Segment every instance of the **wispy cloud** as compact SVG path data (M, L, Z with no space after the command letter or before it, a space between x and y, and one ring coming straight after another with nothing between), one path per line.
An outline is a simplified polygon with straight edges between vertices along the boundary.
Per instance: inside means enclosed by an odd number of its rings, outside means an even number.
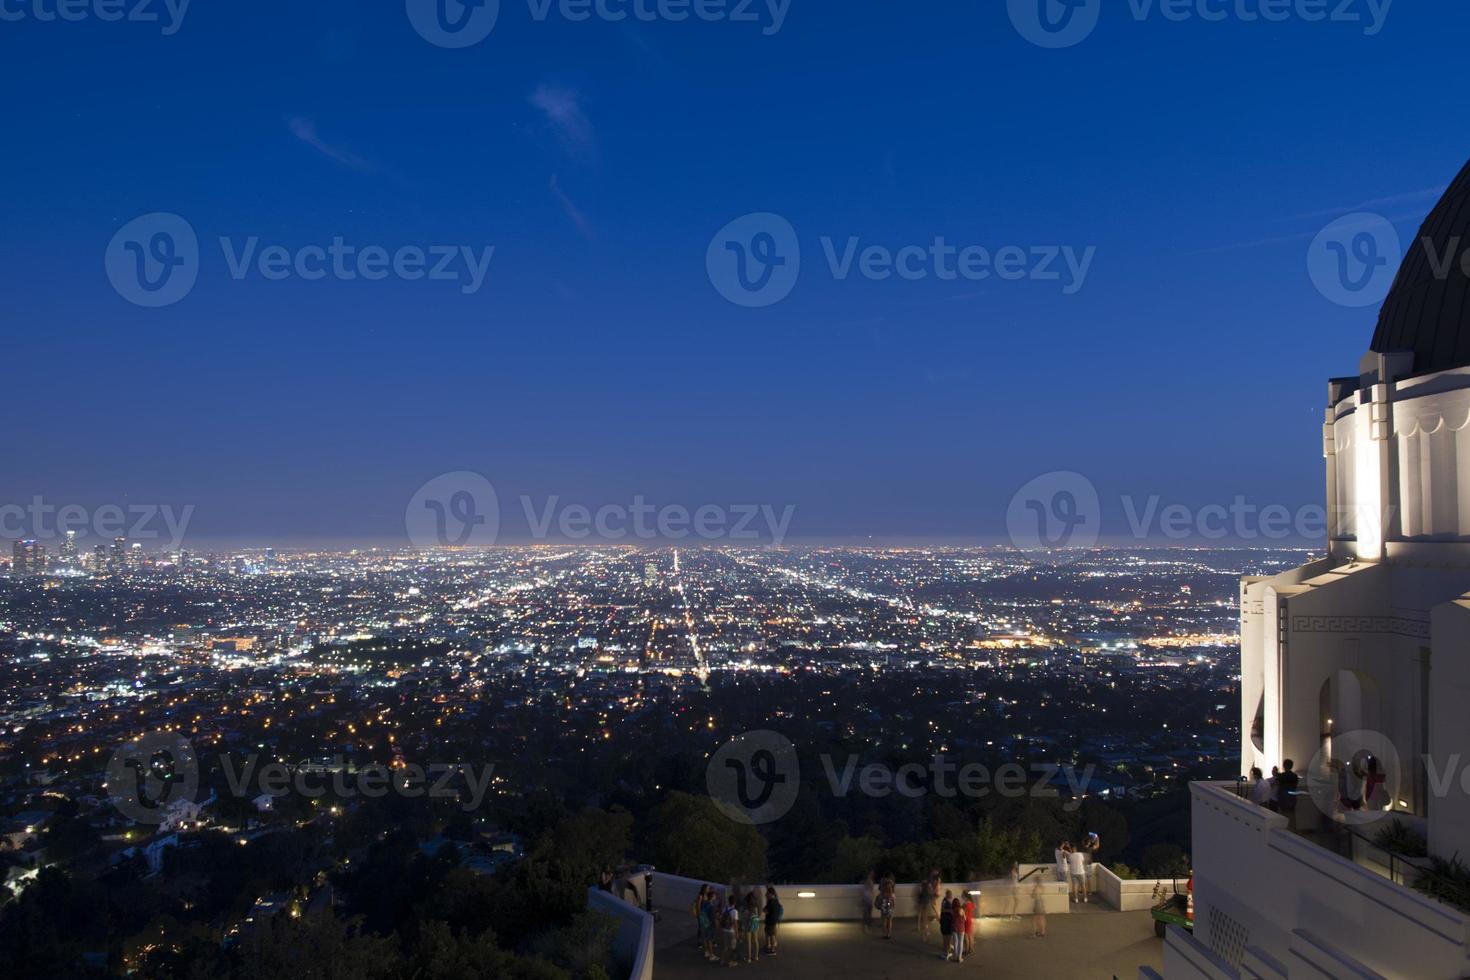
M545 84L540 84L530 96L529 103L542 112L556 133L564 148L575 155L588 156L595 147L595 137L592 125L583 108L581 94L572 89Z
M333 161L354 170L365 173L373 172L377 169L369 162L347 148L331 144L322 139L318 133L315 122L304 117L297 116L287 119L287 125L291 132L297 139Z
M1368 229L1380 217L1391 225L1421 222L1429 209L1426 203L1439 200L1445 192L1445 187L1428 187L1423 190L1378 197L1341 207L1329 207L1320 211L1282 217L1283 222L1300 222L1304 220L1321 220L1327 217L1345 217L1363 212L1368 216L1356 224ZM1240 251L1246 248L1263 248L1269 245L1284 245L1290 242L1309 241L1322 231L1322 226L1314 226L1303 231L1227 243L1188 251L1189 256L1208 256L1226 251ZM1355 225L1346 225L1340 231L1354 231ZM1421 207L1406 207L1418 203Z
M560 187L558 176L553 175L550 182L550 190L579 231L588 241L596 241L596 231L588 218L577 206L573 200Z
M1444 193L1446 189L1445 184L1414 191L1367 200L1354 204L1288 216L1282 220L1301 220L1343 215L1361 211L1371 211L1425 201L1437 201Z

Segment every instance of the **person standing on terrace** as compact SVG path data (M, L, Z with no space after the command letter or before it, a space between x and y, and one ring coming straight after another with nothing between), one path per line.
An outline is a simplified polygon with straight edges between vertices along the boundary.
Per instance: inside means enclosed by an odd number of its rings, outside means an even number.
M739 961L739 935L740 915L735 896L733 892L726 896L725 904L721 913L721 930L725 948L725 956L726 966L735 967Z
M896 903L896 887L892 878L885 878L882 883L877 901L877 909L881 918L883 929L883 939L892 940L893 921Z
M1296 803L1295 793L1300 785L1300 777L1294 770L1294 761L1290 759L1284 759L1282 765L1282 771L1278 773L1275 779L1277 810L1288 818L1288 826L1294 828L1294 819Z
M1250 772L1250 781L1251 785L1249 798L1254 805L1269 807L1275 793L1274 787L1264 776L1262 770L1258 767L1253 767Z
M937 923L940 910L940 902L942 890L942 879L939 869L933 869L924 883L920 886L918 914L918 926L921 939L928 939L931 926Z
M864 935L869 932L873 923L873 916L877 905L878 891L874 872L870 870L861 886L862 890L861 894L863 906L862 918Z
M1072 897L1074 902L1087 902L1090 896L1088 888L1086 854L1081 848L1068 850L1068 863L1071 880Z
M766 891L764 914L766 945L766 953L774 957L777 953L778 937L778 927L784 915L784 908L773 885L768 885ZM871 902L868 914L871 918Z
M953 914L955 903L952 894L946 893L938 913L938 920L944 959L949 960L954 958L955 919Z

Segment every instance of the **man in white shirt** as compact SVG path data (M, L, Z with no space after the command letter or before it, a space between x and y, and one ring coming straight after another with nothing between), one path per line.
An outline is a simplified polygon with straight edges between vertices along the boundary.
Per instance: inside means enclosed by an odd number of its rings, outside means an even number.
M1054 851L1054 855L1056 880L1061 883L1066 883L1067 879L1067 873L1066 842L1064 841L1058 844Z
M1068 855L1068 866L1071 878L1071 884L1074 901L1088 902L1090 896L1087 879L1086 854L1079 848L1071 851Z

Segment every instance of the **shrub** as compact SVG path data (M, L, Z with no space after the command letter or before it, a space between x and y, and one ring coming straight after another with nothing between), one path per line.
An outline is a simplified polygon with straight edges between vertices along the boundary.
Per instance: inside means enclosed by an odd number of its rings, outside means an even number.
M1394 819L1389 826L1382 828L1376 836L1374 842L1378 847L1393 853L1412 858L1422 858L1428 855L1427 843L1424 836L1398 819Z
M1436 856L1430 858L1430 867L1421 873L1414 885L1415 889L1423 894L1470 913L1470 871L1457 855L1447 860Z

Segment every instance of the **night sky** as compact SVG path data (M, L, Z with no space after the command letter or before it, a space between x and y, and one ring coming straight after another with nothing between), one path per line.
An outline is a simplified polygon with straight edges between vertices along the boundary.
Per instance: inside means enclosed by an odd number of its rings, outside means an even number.
M1470 153L1464 130L1466 4L1393 3L1374 36L1368 0L1348 4L1360 23L1242 20L1233 0L1223 21L1177 21L1107 0L1096 30L1077 46L1051 51L1023 40L1003 4L793 0L776 32L765 0L751 6L757 23L536 18L525 0L502 0L493 34L459 51L434 45L414 29L403 0L195 3L172 35L160 23L36 20L33 0L0 0L0 76L6 92L0 172L0 304L5 370L0 502L191 504L196 542L404 541L404 507L423 483L449 470L479 471L497 488L507 540L524 524L518 500L794 505L790 540L982 540L1003 534L1010 495L1039 473L1070 469L1091 478L1103 501L1105 530L1127 531L1120 494L1200 506L1236 498L1295 507L1322 499L1321 423L1328 377L1353 373L1370 340L1377 307L1334 303L1308 276L1309 245L1325 224L1356 210L1386 217L1406 240ZM356 249L446 246L492 256L482 280L286 278L230 271L244 249L328 247L337 237ZM199 238L198 283L176 302L156 308L133 304L108 280L108 245L131 220L157 211L181 215ZM728 222L757 211L784 216L801 244L800 278L782 301L755 307L728 302L710 278L711 241ZM834 276L826 251L930 245L1053 252L1059 278L888 277ZM1060 255L1096 250L1080 283Z

